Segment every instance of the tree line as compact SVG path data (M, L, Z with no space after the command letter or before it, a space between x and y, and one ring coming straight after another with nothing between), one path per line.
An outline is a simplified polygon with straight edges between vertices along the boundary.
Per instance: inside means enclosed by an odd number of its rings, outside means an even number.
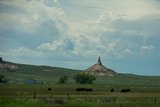
M94 83L92 82L96 80L95 76L88 74L80 73L75 75L74 76L74 80L75 80L77 84L92 84ZM70 76L63 76L59 78L59 83L63 84L66 83L67 83L68 77Z
M77 84L93 84L93 80L94 82L96 80L95 76L88 74L80 73L75 75L74 76L74 80L75 80ZM60 84L64 84L67 83L69 76L65 76L67 75L63 76L59 78L59 82ZM5 76L1 74L0 75L0 83L5 82Z

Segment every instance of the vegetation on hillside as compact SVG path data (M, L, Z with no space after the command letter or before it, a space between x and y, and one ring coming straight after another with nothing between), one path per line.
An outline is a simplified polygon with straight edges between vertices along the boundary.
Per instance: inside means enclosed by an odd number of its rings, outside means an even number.
M96 79L96 77L89 74L79 73L81 74L78 74L74 75L75 80L77 84L93 84L93 81L97 80Z
M68 77L70 76L63 76L59 78L59 83L62 84L67 83Z
M67 75L69 76L67 82L67 84L76 84L76 82L74 76L75 75L81 73L79 72L83 72L81 70L77 70L62 68L57 67L41 66L29 65L23 64L19 64L7 62L6 63L19 67L19 70L16 72L9 72L4 69L0 69L0 74L5 75L5 79L10 83L17 83L24 84L26 80L35 79L37 84L46 83L55 84L59 83L59 78L65 75ZM121 86L125 87L138 86L159 86L160 88L160 77L158 76L141 76L130 74L118 74L118 76L112 77L96 77L96 81L94 81L94 84L100 84L104 85L105 83L106 85Z
M78 70L70 69L57 67L43 66L30 65L22 64L18 64L9 62L5 62L10 65L14 65L20 68L15 70L17 72L10 72L5 69L0 69L0 73L3 75L5 75L6 79L11 83L25 83L26 80L32 79L36 80L36 83L59 83L59 78L65 75L68 75L69 76L68 80L70 81L73 77L76 74L82 71Z
M3 82L5 77L3 76L5 75L0 74L0 83Z

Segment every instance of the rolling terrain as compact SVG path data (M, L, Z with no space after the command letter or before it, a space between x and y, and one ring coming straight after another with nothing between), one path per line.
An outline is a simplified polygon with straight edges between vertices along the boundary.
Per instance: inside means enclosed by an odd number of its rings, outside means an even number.
M8 62L5 62L5 64L12 66L14 66L19 69L10 68L4 69L5 68L0 68L0 74L2 74L6 77L5 78L11 82L19 83L23 83L24 81L29 79L33 79L37 81L37 83L40 83L45 81L46 82L55 82L55 84L58 80L57 79L62 76L67 75L71 78L74 77L72 76L82 71L79 70L76 70L64 68L55 67L43 66L30 65L24 64L20 64Z
M7 107L9 106L14 107L45 107L85 107L123 107L159 107L160 103L160 76L142 76L131 74L123 74L119 73L115 76L110 77L104 76L97 76L94 84L88 84L80 85L76 83L74 79L74 75L84 71L56 67L44 66L39 66L13 63L9 62L2 62L0 68L0 74L4 75L6 80L8 80L8 83L0 83L0 106ZM76 92L77 87L83 87L93 89L93 92ZM59 78L68 74L69 78L66 84L59 84ZM131 89L131 91L126 93L122 93L121 90L126 88ZM46 90L50 87L52 90L50 91ZM114 92L110 92L111 89L114 89ZM25 82L27 81L33 81L35 82Z
M24 83L25 79L26 80L32 79L36 81L36 83L40 83L45 82L50 83L54 83L54 84L58 83L59 79L59 77L66 75L70 76L69 77L69 79L67 83L71 84L75 84L75 82L73 78L75 74L82 72L81 70L76 70L64 68L55 67L45 66L38 66L34 65L20 64L8 62L5 62L5 64L16 67L12 69L10 68L6 69L0 68L0 74L3 74L8 81L18 83ZM126 74L118 73L118 75L113 77L96 77L96 81L93 83L97 84L102 85L104 84L114 86L122 86L126 87L135 86L147 86L152 87L150 86L160 87L160 77L158 76L143 76L131 74ZM11 70L8 70L9 69ZM13 71L15 72L12 72Z

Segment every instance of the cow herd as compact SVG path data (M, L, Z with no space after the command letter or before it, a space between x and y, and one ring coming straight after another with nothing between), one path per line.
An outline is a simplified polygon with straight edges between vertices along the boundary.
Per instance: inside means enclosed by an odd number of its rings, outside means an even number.
M130 92L130 89L128 88L124 88L126 89L121 89L120 93L121 92ZM114 92L116 90L112 89L111 88L110 92Z
M92 92L93 91L92 88L77 88L76 91L81 92ZM126 89L121 89L120 93L121 92L130 92L130 89L128 88L124 88ZM111 88L110 92L114 92L116 90L112 89Z
M79 92L92 92L93 91L92 88L76 88L76 91ZM128 92L132 91L128 88L124 88L123 90L122 88L120 92ZM114 88L110 90L110 92L114 92L116 90ZM46 89L49 91L51 91L51 88Z
M76 91L81 92L92 92L92 88L77 88Z
M121 92L130 92L130 89L122 89Z

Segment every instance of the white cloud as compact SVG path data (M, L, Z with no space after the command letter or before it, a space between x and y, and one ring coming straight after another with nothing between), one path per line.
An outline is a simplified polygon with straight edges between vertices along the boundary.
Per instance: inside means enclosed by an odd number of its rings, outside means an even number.
M83 57L87 57L94 56L99 57L97 56L102 56L106 58L115 58L117 59L126 58L129 56L136 55L136 54L140 55L141 51L139 51L139 49L144 50L154 49L154 47L150 46L151 47L146 47L142 46L146 41L149 35L147 30L140 30L140 29L136 27L139 26L139 23L143 22L143 15L136 17L132 17L128 14L123 15L119 14L116 14L112 12L103 12L99 17L91 19L82 23L74 22L64 23L58 28L62 28L61 32L63 32L63 37L62 37L57 40L52 41L54 42L42 43L39 47L40 50L54 51L58 53L61 52L62 56L66 55L71 56L73 55ZM65 47L69 47L69 44L63 41L67 38L71 41L73 45L73 49L66 53L67 51ZM140 24L140 28L143 27L147 27ZM148 17L151 18L153 17Z
M117 29L114 28L113 23L119 19L120 17L115 16L111 13L105 12L98 18L94 20L90 21L87 21L86 24L81 25L80 27L76 29L77 32L74 31L74 32L70 34L74 35L70 37L75 40L75 49L74 51L77 55L79 52L79 55L83 55L85 54L81 54L85 52L89 57L89 53L91 55L96 55L96 56L100 55L116 57L120 57L124 56L119 54L124 54L123 51L124 50L131 47L130 44L127 39L123 38L124 39L120 39L120 36L122 35L117 35L113 36L113 34ZM130 54L129 50L124 52L126 53Z
M9 7L13 8L13 10L12 11L4 12L0 13L0 20L4 20L0 22L0 27L2 28L9 29L15 29L21 31L30 32L34 32L38 30L42 23L48 20L52 20L55 24L56 23L58 29L60 23L63 23L64 20L62 20L64 17L65 13L61 8L54 6L52 6L50 7L44 4L43 1L29 1L31 2L24 1L20 1L14 0L16 1L10 1L12 2L6 1L1 1L0 3ZM16 11L20 10L23 12L18 12ZM57 0L53 2L58 2ZM14 8L16 7L17 9Z
M76 44L75 52L76 51L82 55L81 53L86 52L90 53L92 55L104 55L105 57L109 57L124 58L128 56L129 55L133 55L137 53L141 53L142 52L137 52L139 47L142 50L152 50L156 47L152 46L144 46L140 47L142 44L147 42L149 36L152 37L152 35L149 35L148 32L150 32L150 31L143 29L141 31L136 27L137 25L138 27L138 22L143 23L141 18L136 24L135 21L130 21L126 20L126 16L122 17L118 17L118 16L111 13L108 14L104 13L100 16L100 17L95 20L89 21L86 22L86 26L85 24L83 25L79 28L78 29L76 33L74 31L73 35L74 34L77 36L74 38L78 39L75 44ZM117 27L117 23L119 23L119 21L123 20L120 26ZM124 25L122 24L125 24L125 27L119 28L120 27ZM133 24L133 28L131 25ZM144 27L143 25L140 26ZM135 28L134 25L136 25ZM136 41L138 40L139 42Z
M74 46L72 45L74 45L71 40L66 38L61 38L63 39L53 41L52 43L43 43L37 48L41 50L52 51L65 51L70 50L68 51L73 50Z
M44 50L55 51L62 50L65 44L64 44L63 40L59 40L61 41L54 41L51 43L45 43L41 44L38 48Z
M17 7L23 10L24 13L11 14L7 13L1 13L0 20L4 20L0 22L0 27L9 27L14 22L14 29L20 30L24 30L26 32L32 32L36 31L40 27L42 23L48 20L52 20L55 25L52 25L57 28L60 33L59 38L51 42L47 42L41 43L38 47L39 51L61 52L65 54L67 50L71 51L68 54L80 56L89 56L93 55L97 56L102 55L106 57L112 57L121 58L125 57L134 53L136 49L147 50L153 50L155 46L144 46L140 47L143 43L141 36L145 36L147 40L148 32L142 30L137 28L137 23L142 22L142 20L145 16L158 15L157 7L152 6L149 1L145 2L144 0L140 1L136 0L137 1L132 1L122 0L117 6L117 1L110 1L102 0L102 2L90 0L83 1L70 1L74 3L78 3L82 4L80 5L85 5L82 3L86 3L86 7L93 6L101 7L104 9L98 9L98 15L95 17L93 17L94 10L90 15L85 11L83 11L83 15L82 17L79 18L72 21L72 19L77 18L74 14L67 14L71 11L65 11L64 7L60 5L60 1L58 0L46 1L42 0L34 1L34 0L29 2L25 1L20 1L8 2L4 1L1 3L11 6ZM20 49L10 50L14 53L18 53L18 51L22 51L22 53L28 53L29 51L34 54L34 51L21 48ZM93 16L88 20L83 20L83 16L90 16ZM139 45L134 39L135 36L140 41ZM50 2L57 4L59 5L50 5ZM116 4L116 6L110 6L110 3ZM75 7L69 7L74 10L76 6ZM146 27L142 25L140 28Z
M60 0L54 0L55 3L60 3Z
M143 45L145 46L141 46L140 49L144 51L151 51L155 49L155 47L151 45Z
M126 49L125 48L124 53L128 54L132 54L132 51L130 49Z
M36 51L29 49L25 47L20 47L18 48L8 50L10 51L4 52L0 52L1 57L2 56L6 56L7 58L7 56L18 57L24 56L24 57L28 56L26 57L31 56L31 57L38 56L43 56L44 54L44 53L40 51Z
M130 20L135 20L147 15L147 16L150 15L159 14L158 8L160 7L155 7L154 2L155 4L155 1L145 0L133 0L135 1L129 0L123 0L117 3L117 1L116 0L112 0L114 1L110 1L110 2L106 4L111 5L109 4L112 3L116 5L112 5L108 7L106 6L106 10L108 8L112 10L112 12L117 13L115 14L119 14L126 15L125 19ZM106 5L105 3L104 2L104 6ZM103 0L106 2L109 2L107 1Z

